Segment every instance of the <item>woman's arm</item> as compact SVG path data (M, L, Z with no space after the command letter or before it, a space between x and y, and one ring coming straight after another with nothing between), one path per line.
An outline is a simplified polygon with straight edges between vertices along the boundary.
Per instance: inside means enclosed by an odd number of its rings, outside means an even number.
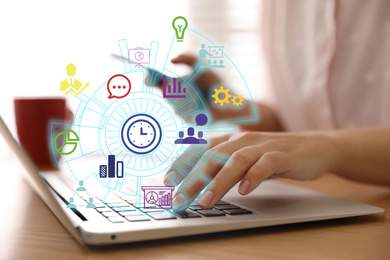
M330 171L343 177L357 181L390 186L390 129L356 129L354 130L343 130L332 132L327 134L334 148L336 163L335 161L334 166Z
M356 129L354 130L346 130L302 133L298 134L247 132L223 136L211 140L209 149L190 171L183 181L184 175L175 173L174 168L169 171L164 180L165 185L171 185L181 183L179 191L174 198L174 206L179 206L184 208L195 199L204 188L209 185L206 191L197 202L203 208L209 208L215 205L236 183L240 182L239 193L243 195L249 194L266 179L271 176L301 180L308 180L317 178L325 173L330 172L352 180L390 186L390 129ZM228 158L226 164L214 159L216 154L221 158Z

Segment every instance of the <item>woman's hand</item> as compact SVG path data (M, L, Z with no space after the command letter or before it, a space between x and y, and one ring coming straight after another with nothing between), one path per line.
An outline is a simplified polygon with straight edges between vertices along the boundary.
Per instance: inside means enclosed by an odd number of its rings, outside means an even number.
M249 194L267 178L273 176L301 180L307 180L314 179L332 170L337 157L331 141L325 134L319 133L291 134L277 134L253 132L244 132L239 134L223 136L209 141L211 146L203 155L186 177L175 172L173 166L164 179L165 185L173 185L175 178L181 184L172 204L179 209L185 209L199 194L208 185L207 189L198 201L199 206L205 209L213 207L236 183L240 182L239 193L243 195ZM230 158L226 163L214 159L215 155Z

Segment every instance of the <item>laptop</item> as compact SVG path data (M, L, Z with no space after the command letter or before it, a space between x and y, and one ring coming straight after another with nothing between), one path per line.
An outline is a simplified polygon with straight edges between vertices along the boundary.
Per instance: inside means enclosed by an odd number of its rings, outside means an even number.
M97 246L193 235L295 223L333 219L382 213L385 209L330 196L325 194L281 183L275 180L267 180L262 185L249 195L245 196L238 195L236 186L210 211L202 211L196 204L191 204L184 214L176 214L168 211L162 212L152 209L145 209L129 198L121 194L113 194L108 200L101 195L99 184L85 185L84 189L88 189L88 196L82 192L77 193L73 201L68 201L67 194L80 188L80 184L73 181L60 171L48 172L40 172L28 155L13 137L6 125L0 116L0 133L16 157L23 169L24 176L30 185L46 204L74 238L80 243ZM90 197L93 197L95 208L88 208ZM69 207L71 204L77 204L77 208Z

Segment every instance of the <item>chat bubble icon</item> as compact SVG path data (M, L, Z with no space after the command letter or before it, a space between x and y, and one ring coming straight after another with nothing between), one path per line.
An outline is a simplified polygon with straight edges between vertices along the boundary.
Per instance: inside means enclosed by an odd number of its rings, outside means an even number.
M203 126L207 123L208 119L206 115L204 114L201 114L197 115L195 120L198 127L199 126Z
M112 76L109 80L107 84L107 89L109 93L108 99L109 98L123 98L127 96L130 92L131 90L131 82L126 76L119 74Z

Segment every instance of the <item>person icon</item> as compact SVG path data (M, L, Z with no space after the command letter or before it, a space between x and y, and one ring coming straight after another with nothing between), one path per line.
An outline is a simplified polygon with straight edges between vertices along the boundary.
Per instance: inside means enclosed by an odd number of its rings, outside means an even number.
M205 56L207 56L211 57L212 56L205 48L205 44L202 44L201 46L201 50L199 50L199 54L200 58L204 59L208 57Z
M73 205L74 199L75 198L71 197L69 199L69 205L68 203L67 208L71 208L72 209L76 208L76 206L74 203Z
M89 83L86 83L83 88L82 85L82 84L79 80L70 78L63 80L60 84L60 91L65 91L65 95L69 94L71 92L75 94L77 96L87 87L89 86ZM76 67L73 63L69 63L66 68L66 72L69 77L73 77L76 73Z
M204 64L207 62L205 61L208 55L209 57L213 56L205 49L205 44L203 44L202 43L201 48L199 51L199 57L204 60L201 62Z
M207 142L204 138L203 140L203 132L202 131L198 131L198 138L199 144L207 144Z
M183 144L199 144L199 140L195 137L194 136L194 129L193 127L189 127L187 130L187 135L189 136L184 139L183 140Z
M179 139L177 139L175 140L175 144L183 144L184 133L185 132L181 131L179 133Z
M86 208L96 208L96 207L93 203L93 199L94 198L90 197L88 202L88 206L87 204Z
M153 194L152 192L149 200L149 204L150 202L152 204L157 202L157 200L154 196L154 192Z
M86 189L87 188L83 187L84 182L81 180L79 182L79 187L75 190L78 191L86 191Z

